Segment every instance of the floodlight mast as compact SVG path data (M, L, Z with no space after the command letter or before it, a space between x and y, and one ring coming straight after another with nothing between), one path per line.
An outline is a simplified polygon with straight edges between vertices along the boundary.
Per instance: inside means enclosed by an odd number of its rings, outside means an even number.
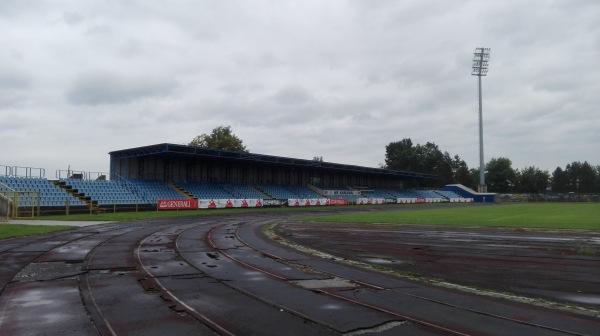
M487 187L485 183L485 166L484 161L483 138L483 128L482 105L482 92L481 77L487 75L490 55L490 48L477 47L474 52L472 70L471 74L478 77L479 114L479 143L480 165L479 172L480 170L480 182L478 188L478 192L487 192Z

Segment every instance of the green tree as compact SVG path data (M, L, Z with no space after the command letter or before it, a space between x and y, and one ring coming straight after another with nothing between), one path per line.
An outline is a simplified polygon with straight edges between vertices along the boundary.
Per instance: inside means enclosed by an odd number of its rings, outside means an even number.
M417 171L417 159L415 149L413 146L412 140L410 138L406 138L397 142L392 142L386 146L386 151L385 166L389 169L395 170L412 171Z
M596 169L590 165L586 160L582 165L580 173L581 177L580 178L581 183L580 188L580 192L586 193L590 193L595 191L596 175Z
M596 181L594 189L594 192L600 192L600 165L598 165L595 167L596 175Z
M543 171L536 167L531 166L516 172L516 181L515 190L520 192L531 193L545 193L549 185L550 175L548 171Z
M596 180L596 171L587 161L583 163L577 161L567 165L565 169L565 173L567 182L567 187L568 191L583 193L588 193L593 191Z
M568 178L566 174L561 167L557 167L552 174L551 181L551 190L556 193L563 193L568 192Z
M510 159L502 157L498 158L493 158L486 164L486 183L488 187L488 191L502 193L510 192L515 184L516 174L512 167L512 163Z
M453 177L453 183L457 183L462 184L466 186L471 186L472 182L471 175L469 168L465 161L461 159L458 155L455 155L452 161Z
M465 185L472 189L476 191L480 181L480 172L479 168L471 168L469 169L470 177L470 183Z
M203 134L195 137L188 145L207 148L243 152L249 152L243 144L243 141L232 132L230 126L218 126L212 130L211 134Z
M434 174L438 176L438 181L428 179L420 182L422 186L436 186L453 183L456 183L456 179L460 172L461 181L468 180L468 168L464 162L456 155L453 159L448 152L442 152L435 143L428 142L424 145L414 145L410 138L406 138L400 141L391 143L386 146L386 153L385 166L389 169Z
M444 152L440 157L437 153L436 156L436 165L434 169L435 173L438 174L440 181L443 185L456 183L455 176L455 171L453 163L453 159L448 152ZM439 154L441 152L438 150Z

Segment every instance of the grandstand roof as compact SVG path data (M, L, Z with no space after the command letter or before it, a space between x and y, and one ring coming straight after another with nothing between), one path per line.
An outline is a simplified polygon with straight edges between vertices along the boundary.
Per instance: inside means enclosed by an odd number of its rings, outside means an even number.
M345 172L364 173L385 176L391 176L411 178L437 178L437 175L431 174L376 168L342 164L302 159L275 156L252 153L231 151L183 145L164 143L109 152L111 160L149 156L178 157L194 157L200 159L231 161L235 161L258 164L272 164L284 166L296 167L300 166L314 168L319 170Z

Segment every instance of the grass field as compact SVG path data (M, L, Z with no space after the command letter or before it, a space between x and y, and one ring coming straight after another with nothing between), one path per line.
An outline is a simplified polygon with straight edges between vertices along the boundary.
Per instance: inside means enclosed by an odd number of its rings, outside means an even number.
M33 220L72 221L103 221L101 222L112 221L119 222L141 220L148 220L162 218L169 218L189 216L204 216L224 214L243 213L259 212L262 213L268 212L295 211L301 210L306 208L259 208L255 209L228 209L177 211L155 211L133 212L95 214L85 214L37 217ZM19 237L49 232L66 230L76 228L71 226L33 225L9 224L4 224L0 223L0 239L4 239L14 237ZM324 207L319 210L325 210Z
M4 224L0 224L0 239L25 236L38 234L56 231L60 231L72 229L72 226L52 226L38 225Z
M265 207L263 208L226 209L205 209L193 210L171 211L153 211L131 212L108 213L94 214L83 214L71 215L49 216L39 217L35 219L70 221L122 221L145 220L161 218L187 217L190 216L206 216L223 214L256 213L295 211L305 210L308 208L276 208L271 208ZM313 208L310 210L327 210L327 207L320 207L318 208Z
M312 217L303 219L311 221L367 223L410 224L423 224L446 225L502 227L544 228L559 229L579 229L600 230L600 204L596 203L525 203L521 204L513 204L486 206L476 206L410 210L340 215Z
M406 224L424 224L447 225L505 227L568 229L581 229L600 230L600 203L524 203L522 204L513 204L485 206L452 206L444 208L431 207L426 205L419 206L414 210L404 209L400 206L393 211L361 213L342 215L309 217L302 220L313 221L367 223ZM306 210L306 208L264 208L262 209L235 209L156 212L158 211L89 215L91 214L78 215L37 217L44 220L83 221L126 221L187 216L201 216L234 213L271 212ZM9 225L0 224L0 239L68 229L73 228L68 226L61 226ZM332 208L322 207L313 210L326 210ZM357 206L353 209L367 209L363 206ZM381 205L374 208L381 209Z

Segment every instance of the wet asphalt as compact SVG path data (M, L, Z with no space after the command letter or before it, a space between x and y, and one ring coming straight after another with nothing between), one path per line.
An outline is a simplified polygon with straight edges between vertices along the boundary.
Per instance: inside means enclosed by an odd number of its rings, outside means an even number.
M391 259L383 253L411 242L389 233L347 229L354 240L321 226L301 226L286 214L254 214L153 220L127 223L106 223L78 227L68 231L0 241L0 335L343 335L599 335L600 316L595 313L593 304L583 311L556 309L434 285L420 279L410 279L382 273L365 267L365 253L375 261ZM328 252L320 255L283 244L284 240ZM264 226L280 222L279 236L265 237ZM362 263L361 268L347 262L354 258ZM381 239L366 243L373 234ZM593 274L583 282L597 281ZM431 236L430 242L441 241L439 237ZM504 239L520 240L518 234ZM419 263L406 257L406 262Z

